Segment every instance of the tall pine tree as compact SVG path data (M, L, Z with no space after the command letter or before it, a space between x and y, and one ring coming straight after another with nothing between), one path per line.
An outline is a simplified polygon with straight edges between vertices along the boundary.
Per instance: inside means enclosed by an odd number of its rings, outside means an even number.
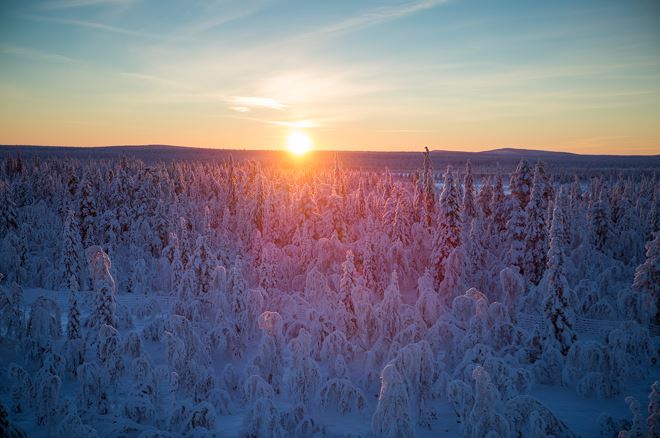
M510 189L512 196L518 199L522 208L525 209L530 198L533 181L533 175L529 166L529 163L525 160L521 160L518 165L515 171L511 176L510 181Z
M545 281L546 291L543 305L544 315L549 336L547 341L552 345L557 345L559 350L563 355L567 354L571 346L576 340L574 329L576 319L570 303L570 289L564 272L565 254L562 245L563 225L561 221L561 202L556 202L550 232L550 247L548 253L547 270L545 274Z
M538 284L542 277L545 269L547 253L546 213L547 205L544 197L545 187L545 181L541 171L541 167L538 165L535 169L533 189L530 200L527 205L525 213L526 218L525 237L525 260L523 270L525 277L534 284Z
M67 339L71 340L75 339L79 339L81 337L80 318L80 312L78 306L77 296L75 291L71 290L69 294L67 330Z
M444 278L445 272L445 262L452 251L460 245L460 217L461 213L459 196L452 171L449 166L444 176L444 182L437 208L437 226L435 230L432 251L432 258L431 262L434 270L434 276L435 286L437 289Z
M476 217L475 196L474 178L473 178L471 162L467 160L464 179L464 186L462 211L465 224Z
M75 214L72 210L68 210L64 223L62 253L62 288L72 291L79 291L82 285L81 283L82 274L80 257L82 250L82 246L80 238L80 232Z
M655 232L652 240L646 244L646 259L644 263L638 266L635 272L634 277L633 287L643 293L647 293L651 295L656 305L655 325L660 325L660 232Z

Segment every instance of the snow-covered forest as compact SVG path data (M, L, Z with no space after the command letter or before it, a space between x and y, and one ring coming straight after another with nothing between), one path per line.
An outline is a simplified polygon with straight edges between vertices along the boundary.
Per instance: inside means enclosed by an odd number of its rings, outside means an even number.
M0 430L5 436L102 437L107 436L368 437L448 436L483 437L660 436L660 175L645 170L568 176L522 160L512 174L474 175L469 163L450 169L427 154L419 156L419 169L411 174L353 170L338 161L331 167L284 167L249 161L175 161L146 163L126 156L114 159L4 159L0 164L0 396Z

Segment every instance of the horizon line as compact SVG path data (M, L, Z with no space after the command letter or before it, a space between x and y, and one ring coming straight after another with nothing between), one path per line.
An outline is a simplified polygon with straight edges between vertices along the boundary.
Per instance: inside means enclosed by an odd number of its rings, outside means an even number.
M125 144L103 145L50 145L28 144L0 144L0 148L8 147L19 148L51 148L94 149L111 148L164 147L184 149L214 150L221 151L242 151L265 152L290 152L284 148L275 149L263 148L213 147L169 144L161 143L148 143L146 144ZM504 151L519 152L541 152L555 154L565 154L579 156L635 157L660 157L660 153L638 154L580 153L562 150L556 150L529 148L506 147L473 151L441 149L432 149L429 147L430 152L476 154L491 153ZM312 149L309 153L381 153L416 153L419 151L411 150L370 150L348 149ZM420 146L419 154L424 152L424 146Z

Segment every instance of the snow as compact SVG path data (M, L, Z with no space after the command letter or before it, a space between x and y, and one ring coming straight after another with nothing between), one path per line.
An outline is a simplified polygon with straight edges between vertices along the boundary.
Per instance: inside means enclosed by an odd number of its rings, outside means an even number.
M657 176L641 170L626 177L605 173L581 187L579 178L570 186L540 164L521 163L512 175L479 182L479 170L467 163L462 186L457 172L447 168L440 192L434 187L431 154L424 154L419 173L408 175L346 170L337 160L328 168L290 170L246 161L145 163L124 158L82 161L60 158L39 162L6 157L0 166L0 199L4 204L0 224L0 401L4 409L0 432L22 430L29 436L466 436L548 436L654 435L658 419L660 340L658 336L658 227L660 191Z

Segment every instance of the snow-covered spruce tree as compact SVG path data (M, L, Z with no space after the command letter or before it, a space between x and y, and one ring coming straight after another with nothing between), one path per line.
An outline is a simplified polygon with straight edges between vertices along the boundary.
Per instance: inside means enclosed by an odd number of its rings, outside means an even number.
M463 184L464 189L463 194L462 207L463 219L465 223L475 218L477 213L475 203L475 195L474 178L473 178L471 162L468 160L466 164L465 173Z
M109 281L112 278L108 272L107 276L101 280L97 292L97 303L96 312L97 324L115 325L114 315L116 308L116 304L114 296L115 291L114 288L114 282Z
M0 238L4 237L7 232L11 230L16 230L18 227L18 223L16 215L16 208L11 191L11 189L8 185L1 181L0 182Z
M464 436L469 437L485 437L491 435L494 431L496 436L503 437L510 436L510 427L508 422L502 414L503 408L499 391L492 382L489 374L482 366L477 366L472 373L472 376L475 380L475 400L472 408L468 415L464 431Z
M655 321L655 325L660 325L660 231L654 233L652 240L646 244L646 258L645 262L637 267L634 276L633 287L641 293L649 294L652 298L656 306Z
M121 356L119 332L112 326L104 324L100 327L98 337L99 341L97 347L97 358L101 366L105 372L106 384L111 383L116 383L120 374L124 370L123 361Z
M346 258L342 265L342 274L339 286L341 299L344 306L345 313L343 317L344 323L343 329L348 339L352 338L357 332L357 319L353 296L354 290L357 286L357 275L354 262L354 257L353 252L349 250L346 253Z
M524 270L526 266L526 256L525 252L526 248L525 236L526 220L525 212L518 197L511 198L511 212L510 217L506 225L506 240L509 246L506 258L509 264L517 268L520 274L525 274Z
M533 182L533 174L529 166L528 160L521 160L517 166L515 172L511 175L509 187L510 186L511 195L518 200L522 209L525 209L530 198Z
M476 200L476 210L478 215L485 219L489 219L493 212L492 206L492 202L494 191L492 183L490 177L485 178L481 188L478 193Z
M431 404L433 382L436 371L435 362L431 348L427 341L423 340L419 342L408 344L399 350L396 357L393 362L406 383L407 391L410 399L411 413L416 419L416 423L426 428L431 428L431 421L435 418L436 414Z
M192 265L195 272L198 294L204 294L208 293L210 285L211 275L215 263L209 249L208 238L205 236L201 236L196 239L195 251L192 260Z
M35 387L36 391L35 398L35 411L37 424L41 426L53 426L58 414L58 402L61 385L61 379L56 375L51 373L42 368L35 376Z
M425 147L423 166L421 180L423 198L424 212L424 220L426 225L430 226L432 221L435 210L435 183L429 148Z
M418 294L418 298L416 304L416 308L419 315L424 321L429 328L434 324L435 324L441 314L442 307L437 293L433 287L433 277L428 269L426 269L423 275L419 277L417 286Z
M522 303L522 300L525 292L526 284L523 277L514 269L508 267L499 272L499 278L503 294L502 299L508 310L509 315L515 320L518 312Z
M75 291L70 291L69 294L68 310L67 333L67 339L72 340L81 338L80 316L80 312L78 306L77 296Z
M396 368L395 364L389 364L384 367L381 376L381 387L377 406L372 418L372 431L378 436L392 438L397 437L410 436L414 436L414 427L410 412L410 402L405 382L403 378Z
M85 174L80 184L78 197L79 201L79 214L81 222L80 228L81 234L81 241L84 247L86 248L96 244L96 239L95 235L96 229L96 215L97 217L96 200L94 190L94 186L92 182L93 177L88 174Z
M381 337L387 340L392 341L402 328L402 322L400 313L402 304L397 272L393 271L391 275L389 285L385 290L383 299L377 310L378 318L380 321L380 333Z
M6 271L7 279L25 285L28 280L28 262L29 255L28 251L27 234L31 229L26 223L16 229L10 229L6 234L4 239L0 240L0 268Z
M573 328L575 324L575 316L570 304L570 290L564 272L565 255L561 237L563 233L561 219L561 212L556 210L561 209L561 203L556 203L550 231L550 246L548 254L547 268L544 281L546 288L543 309L550 344L557 347L563 355L567 354L571 346L576 339L576 335Z
M592 200L589 210L589 228L590 242L595 249L602 252L607 252L607 244L612 235L611 214L608 196L601 190L600 199L596 200Z
M146 263L143 258L139 257L130 263L128 276L125 287L126 292L141 293L146 293L145 287L147 286L147 272Z
M114 279L110 273L111 264L110 259L106 253L98 246L92 246L86 250L88 265L88 270L93 287L96 292L96 307L94 312L85 324L88 327L92 327L97 328L105 325L116 326L115 316L116 304L114 295L115 293L115 284Z
M62 250L62 288L72 291L79 291L82 284L82 266L80 258L82 250L82 246L80 238L80 231L75 214L71 209L67 213L64 223Z
M526 223L524 235L525 240L524 259L524 265L522 271L527 279L534 285L538 284L542 277L545 269L547 253L546 211L547 205L544 197L545 183L538 164L535 169L533 186L530 199L525 210L525 221ZM564 237L557 235L558 238ZM555 232L559 232L558 228Z
M314 397L321 382L321 375L319 367L315 360L310 357L302 357L300 361L291 367L288 374L287 383L289 394L297 401L304 403L308 403Z
M507 230L508 208L506 201L506 196L504 190L502 173L498 173L495 178L491 200L492 219L491 226L492 229L490 233L492 237L498 239L490 246L497 248L499 242L503 241Z
M434 283L437 288L443 281L445 274L445 262L453 250L459 246L460 242L460 203L458 190L454 181L454 176L451 167L448 167L444 177L444 183L437 207L437 226L434 231L431 260L434 271Z
M544 206L547 208L550 203L554 200L556 195L555 190L550 178L546 172L545 167L545 163L542 161L537 161L535 168L535 172L537 168L540 176L540 180L543 186L543 192ZM552 211L548 212L552 214Z
M572 230L575 225L573 221L580 217L580 211L571 211L572 194L567 190L565 186L560 186L559 190L556 193L554 203L559 203L561 207L558 213L560 215L559 220L562 223L561 232L559 236L566 253L567 255L571 252L572 236ZM549 225L551 225L552 216L554 215L554 205L553 203L548 219Z
M25 328L25 317L23 309L23 305L24 299L23 294L23 290L17 283L13 282L10 289L8 301L3 308L2 317L2 326L4 326L5 332L5 336L15 339L19 339L23 336ZM0 280L2 279L0 273Z

